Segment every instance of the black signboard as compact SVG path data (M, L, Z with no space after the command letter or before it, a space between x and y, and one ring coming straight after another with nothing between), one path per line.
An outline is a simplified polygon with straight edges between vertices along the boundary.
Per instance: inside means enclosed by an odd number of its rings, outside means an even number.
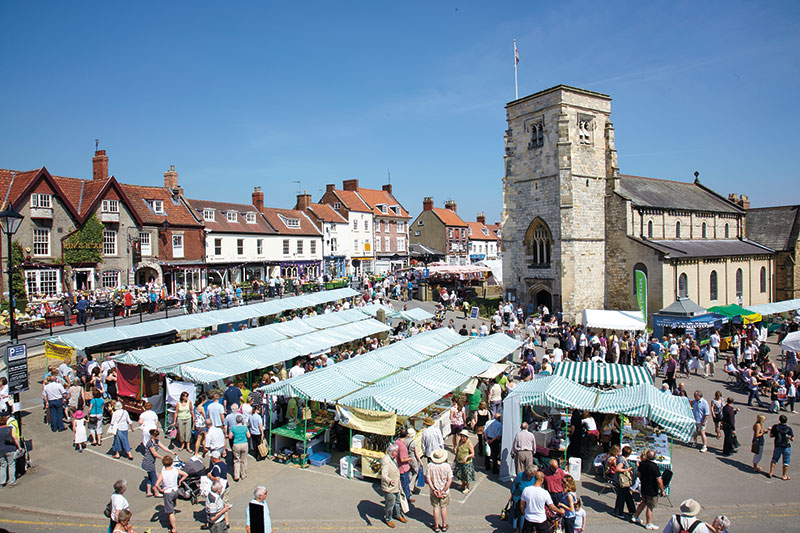
M29 376L28 369L27 348L25 344L7 346L6 358L6 362L8 377L9 394L17 394L29 390Z

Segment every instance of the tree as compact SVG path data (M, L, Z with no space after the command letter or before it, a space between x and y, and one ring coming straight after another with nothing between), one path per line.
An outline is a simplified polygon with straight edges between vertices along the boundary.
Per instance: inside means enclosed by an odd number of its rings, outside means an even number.
M23 312L26 308L28 302L25 287L24 277L20 266L23 262L23 251L19 242L15 241L12 244L11 254L12 264L12 293L15 299L15 308ZM7 310L9 305L7 300L2 303L2 309Z

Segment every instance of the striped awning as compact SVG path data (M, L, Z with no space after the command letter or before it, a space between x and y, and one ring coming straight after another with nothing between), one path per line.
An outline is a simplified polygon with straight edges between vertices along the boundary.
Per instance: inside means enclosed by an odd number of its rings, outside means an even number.
M578 383L588 385L623 386L629 386L643 384L653 384L653 378L645 367L640 366L606 363L563 361L557 364L554 371L554 375L560 376Z

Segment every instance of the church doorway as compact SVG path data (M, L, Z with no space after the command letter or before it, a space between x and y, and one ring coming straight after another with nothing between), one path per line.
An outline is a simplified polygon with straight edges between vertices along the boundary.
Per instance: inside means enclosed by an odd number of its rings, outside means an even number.
M551 312L553 308L552 303L552 296L550 292L546 290L542 289L535 293L533 301L534 305L538 308L541 304L542 305L546 306Z

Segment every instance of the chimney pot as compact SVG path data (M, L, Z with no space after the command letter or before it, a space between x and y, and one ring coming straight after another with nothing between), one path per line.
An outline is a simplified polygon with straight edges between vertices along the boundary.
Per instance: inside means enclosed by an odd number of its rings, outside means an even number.
M423 200L423 210L426 211L431 211L433 208L433 197L425 197Z
M481 212L480 214L479 212L476 218L476 221L481 224L485 225L485 214Z
M297 194L297 202L295 208L296 210L300 210L304 211L310 206L311 202L311 195L305 192L302 194Z
M326 184L326 192L333 192L335 189L335 184Z
M390 184L386 184L382 186L382 189L390 194L392 194L392 185Z
M749 196L745 195L740 195L739 203L740 207L741 207L746 210L750 208Z
M445 208L450 210L454 212L456 212L456 205L455 201L451 200L447 200L445 203Z
M175 190L179 188L178 179L178 174L175 170L174 165L170 165L170 169L164 173L164 187L171 190Z
M346 191L355 191L359 188L359 184L358 179L351 179L349 180L344 180L343 183L343 189Z
M106 150L96 150L95 155L92 160L93 168L93 180L103 180L108 179L108 158L106 154Z
M259 212L263 213L264 203L264 195L261 190L260 186L256 186L252 195L252 204Z

